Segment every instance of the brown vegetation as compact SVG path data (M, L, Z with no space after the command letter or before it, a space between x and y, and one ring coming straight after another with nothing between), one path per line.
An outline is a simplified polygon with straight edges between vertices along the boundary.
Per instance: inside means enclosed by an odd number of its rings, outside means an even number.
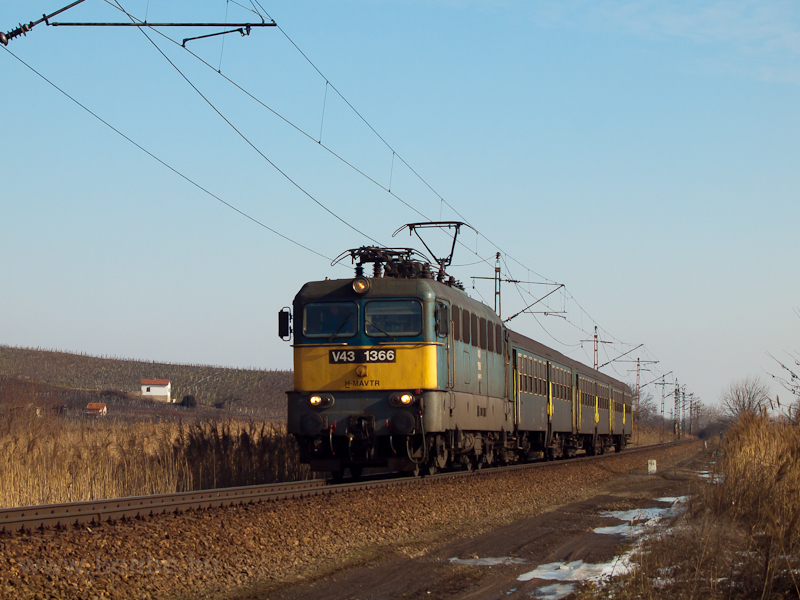
M251 419L229 419L222 421L197 418L194 411L187 412L188 419L85 418L82 411L62 415L47 405L59 391L32 383L0 377L0 507L21 506L184 491L305 479L310 475L307 468L299 464L296 445L279 422Z
M775 598L800 597L800 498L800 429L793 422L771 419L764 413L745 412L729 429L724 439L709 455L710 465L706 486L690 501L688 509L669 530L644 542L640 552L635 556L636 568L633 574L612 585L608 592L615 598Z

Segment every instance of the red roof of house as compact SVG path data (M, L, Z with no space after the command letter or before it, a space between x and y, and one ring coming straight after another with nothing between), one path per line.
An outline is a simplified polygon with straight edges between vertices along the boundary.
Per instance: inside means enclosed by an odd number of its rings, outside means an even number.
M143 379L142 381L142 385L168 385L170 384L170 380L166 379Z
M87 409L90 410L102 410L106 408L106 404L104 403L88 403L87 405Z

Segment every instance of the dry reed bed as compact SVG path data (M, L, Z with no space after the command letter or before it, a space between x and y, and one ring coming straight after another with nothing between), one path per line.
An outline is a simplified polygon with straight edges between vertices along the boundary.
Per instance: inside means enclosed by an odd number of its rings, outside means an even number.
M795 423L775 421L764 415L747 414L731 425L723 441L716 443L709 453L709 467L706 486L690 501L688 509L670 529L644 542L633 573L612 585L606 592L612 598L800 598L800 530L800 429ZM591 597L597 590L587 589L580 597Z
M172 423L127 423L103 419L76 421L66 421L54 416L37 417L33 411L8 411L0 422L0 507L22 506L175 492L306 479L309 475L307 468L299 464L295 442L282 425L264 421L243 421Z

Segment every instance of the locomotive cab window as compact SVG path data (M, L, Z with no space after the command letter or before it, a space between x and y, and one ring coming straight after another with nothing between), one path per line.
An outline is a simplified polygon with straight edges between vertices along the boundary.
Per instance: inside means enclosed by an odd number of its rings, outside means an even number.
M327 338L352 337L358 332L358 305L354 302L316 302L306 304L303 311L303 335L310 338Z
M369 337L397 337L418 336L422 331L422 306L417 300L379 300L368 302L365 307L365 331Z

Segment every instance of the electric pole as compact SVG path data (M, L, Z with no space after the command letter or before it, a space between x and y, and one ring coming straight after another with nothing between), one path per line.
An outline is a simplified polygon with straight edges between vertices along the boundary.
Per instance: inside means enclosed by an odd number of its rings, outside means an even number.
M598 370L598 349L600 343L613 343L608 341L599 340L598 333L598 328L595 324L594 329L594 334L592 340L580 340L581 343L588 342L593 342L594 359L594 370Z

